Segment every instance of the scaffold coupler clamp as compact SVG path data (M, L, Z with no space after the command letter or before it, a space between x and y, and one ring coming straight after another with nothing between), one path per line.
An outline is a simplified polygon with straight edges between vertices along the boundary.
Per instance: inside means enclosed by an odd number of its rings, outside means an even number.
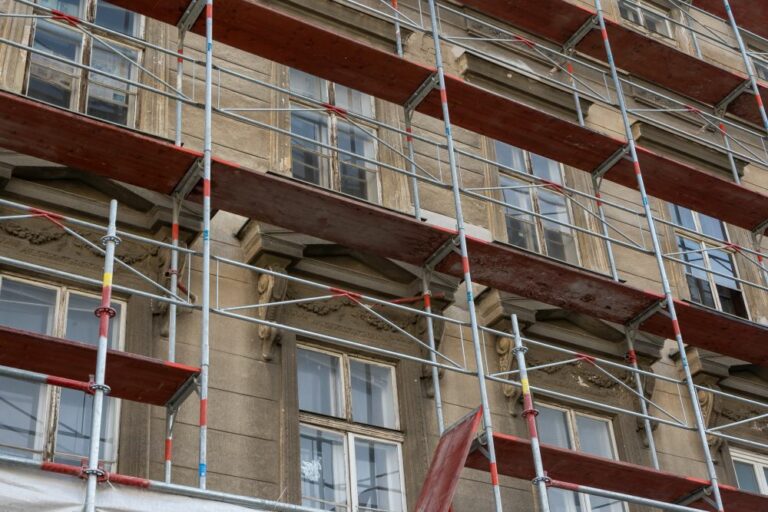
M105 246L110 242L113 242L116 246L120 245L121 241L120 237L116 235L104 235L100 240L102 245Z
M99 462L98 467L94 469L89 468L87 459L81 459L81 465L80 478L87 479L91 475L95 475L99 483L103 483L108 481L109 473L104 469L103 462Z

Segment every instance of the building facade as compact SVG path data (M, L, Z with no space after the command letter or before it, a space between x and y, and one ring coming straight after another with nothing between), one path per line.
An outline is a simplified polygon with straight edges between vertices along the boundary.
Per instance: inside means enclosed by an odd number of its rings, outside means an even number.
M334 241L323 210L243 187L233 203L270 201L271 218L247 217L216 196L217 178L226 183L225 171L214 170L211 228L210 359L207 399L207 489L336 511L414 511L442 431L481 405L474 346L480 346L488 381L487 400L495 431L524 438L529 435L511 319L519 321L536 405L539 438L548 445L704 480L710 476L694 418L702 413L709 455L720 483L768 496L768 358L750 360L685 339L697 396L689 397L678 343L643 324L657 309L632 324L569 302L573 279L601 279L622 289L664 293L652 241L656 236L673 295L685 306L729 327L717 333L724 348L768 340L768 273L762 263L763 233L718 219L712 212L748 209L723 195L723 205L693 209L698 182L670 181L660 197L651 197L652 234L639 192L611 172L569 165L581 156L555 157L565 145L580 146L573 132L542 142L539 119L518 115L513 126L476 105L464 104L453 132L459 183L453 188L444 121L429 93L397 99L402 75L374 88L359 70L319 73L295 55L314 50L296 46L301 34L240 27L254 40L279 41L292 51L251 52L216 42L212 76L212 154L235 168L271 176L339 201L361 218L376 210L448 231L457 228L453 191L460 188L466 232L477 246L503 247L520 262L481 276L469 290L459 273L421 266ZM678 166L757 194L768 194L768 158L762 121L747 85L768 86L768 36L743 32L754 81L750 81L729 22L677 0L608 0L603 7L617 49L619 95L593 24L562 37L555 33L559 15L596 6L588 0L563 0L557 13L531 6L518 24L483 8L484 2L438 2L437 13L445 72L451 79L499 98L499 112L512 103L596 136L579 150L588 154L605 141L627 140L618 98L623 97L644 170L657 177ZM120 206L109 348L196 367L201 365L202 252L204 241L198 188L179 204L172 194L70 163L78 151L64 153L42 136L0 145L0 207L0 325L96 346L99 333L98 307L104 258L99 243L113 197ZM204 150L205 38L141 13L124 9L130 3L95 0L2 0L0 63L2 94L91 121L95 146L102 128L195 152ZM192 391L176 411L137 400L105 399L99 458L104 471L196 488L200 474L200 398ZM89 456L93 399L88 393L4 375L0 379L0 453L15 459L80 466ZM427 2L320 0L250 0L252 4L434 70L435 51ZM452 510L495 510L488 472L466 468L461 474ZM552 511L649 510L653 508L550 487L549 506ZM542 510L529 480L501 475L500 488L504 510ZM7 470L36 493L40 509L9 495L10 510L55 509L27 468ZM396 244L401 234L372 226L369 232L348 232L345 236ZM727 102L709 100L732 74L740 90ZM638 41L636 61L621 66L629 41ZM145 510L141 495L116 510ZM328 62L345 59L342 46L327 49ZM228 37L239 20L229 19L215 27ZM473 334L469 300L475 302L480 331ZM177 234L182 250L173 264L171 243ZM613 287L590 298L610 304ZM368 93L379 87L393 91L386 100ZM522 284L494 287L494 278ZM300 220L281 225L281 214ZM692 71L673 66L691 61Z

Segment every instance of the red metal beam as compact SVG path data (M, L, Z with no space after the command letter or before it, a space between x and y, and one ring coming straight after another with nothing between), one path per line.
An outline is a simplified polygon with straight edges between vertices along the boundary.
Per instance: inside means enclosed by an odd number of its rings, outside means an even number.
M708 486L708 482L699 478L684 477L638 465L594 456L584 453L542 444L541 449L544 467L549 477L556 480L672 503L703 487ZM529 440L517 437L494 433L499 473L516 478L529 480L535 477ZM753 494L730 486L720 485L726 511L749 511L768 510L768 496ZM469 454L466 467L487 471L488 461L482 453L477 450ZM711 510L707 504L700 501L688 506Z
M412 217L282 176L249 170L229 162L214 158L212 196L216 207L288 229L319 237L348 247L420 266L455 233L417 221ZM167 192L171 181L181 177L198 154L180 149L168 143L13 95L0 92L0 144L33 156L53 159L56 163L71 166ZM659 299L657 295L614 282L608 278L503 244L469 240L469 251L475 275L479 282L529 298L618 323L630 321ZM768 351L763 342L768 335L768 328L705 309L689 322L681 312L681 325L689 343L730 355L764 365ZM737 218L752 204L745 200L739 209L724 201L729 187L710 190L732 211L731 218ZM461 265L454 254L438 265L438 270L457 277L462 275ZM669 322L656 324L650 322L644 329L668 337ZM718 329L706 329L710 324L739 332L739 343L735 344ZM650 166L660 177L652 183L661 184L665 173L675 174L662 165ZM80 133L87 131L91 138L59 137L60 133ZM145 153L152 156L152 168L136 156ZM627 171L620 166L608 174L620 178ZM45 144L26 144L27 137ZM680 185L685 194L694 188ZM679 185L667 176L671 187ZM552 141L568 138L562 134ZM3 115L12 110L17 116ZM768 209L768 200L760 204ZM192 198L199 197L199 191L193 193Z
M314 24L251 0L229 0L216 6L214 35L218 41L351 87L394 103L403 104L433 70ZM468 83L457 77L449 76L446 84L453 123L470 130L540 154L579 169L592 171L611 156L624 142L596 132ZM692 208L740 227L752 229L768 218L768 200L762 195L723 179L715 179L712 186L698 186L698 176L708 183L712 180L701 171L657 154L655 159L664 165L663 180L646 176L647 185L656 197ZM118 0L113 2L156 19L175 24L188 4L187 0ZM435 90L419 107L419 111L437 118L441 116L439 96ZM747 205L744 211L737 211L721 199L724 195L738 198L738 204ZM204 30L199 20L193 29L198 32ZM688 188L680 188L674 181L688 183ZM606 178L613 181L615 173L609 172ZM693 205L690 200L694 195L698 198Z
M95 370L97 351L95 346L40 334L0 326L0 365L80 381L90 382ZM168 362L116 350L108 350L106 367L106 383L111 389L110 396L160 406L166 405L183 387L191 384L191 379L199 373L199 368Z

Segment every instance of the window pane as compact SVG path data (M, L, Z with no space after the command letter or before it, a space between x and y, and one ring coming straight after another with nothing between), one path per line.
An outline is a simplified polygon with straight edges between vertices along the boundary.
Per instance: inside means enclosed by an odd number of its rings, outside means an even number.
M738 487L745 490L757 493L760 493L760 489L755 471L755 468L752 464L740 461L734 461L734 465L736 473Z
M592 418L580 415L576 415L576 419L580 450L589 454L607 458L615 458L612 446L610 429L607 421Z
M350 360L350 370L352 401L352 411L353 421L388 428L395 429L398 425L395 401L395 385L393 381L394 373L393 368L385 366L370 364L356 360Z
M635 7L630 5L623 1L620 1L619 5L620 13L623 18L636 24L640 24L641 21L638 9Z
M297 349L298 388L299 396L299 406L300 410L331 416L342 417L344 413L341 376L340 358L332 355L311 350Z
M363 439L355 439L355 455L358 504L358 510L370 510L394 512L399 512L403 511L400 467L398 449L396 445L371 441Z
M505 143L497 141L495 141L495 148L496 162L506 167L523 172L527 172L525 161L524 152L520 149Z
M339 153L341 181L341 192L366 200L376 200L376 173L372 164L349 155ZM339 148L370 159L374 159L374 139L368 132L345 122L338 121L337 125L338 133L338 144Z
M706 281L708 274L706 270L703 253L703 248L701 244L692 240L678 236L678 250L681 252L680 259L692 265L685 265L686 273L699 279Z
M93 397L72 389L61 389L61 393L56 440L56 460L65 463L77 463L88 454L91 431L91 420L93 404ZM93 312L100 304L99 298L74 294L70 294L68 298L66 334L66 338L92 345L98 345L99 319ZM105 397L102 419L101 453L104 460L114 457L114 441L110 434L112 427L111 422L115 405L114 399ZM119 339L121 311L120 304L113 304L117 314L110 322L109 333L110 347L114 348L119 347Z
M716 283L719 285L738 290L740 288L739 283L735 280L736 276L735 266L731 256L728 252L723 251L719 249L709 249L708 254L712 271L717 272L722 275L713 274L713 277Z
M318 185L327 184L326 170L327 166L327 158L322 149L308 141L292 138L291 140L292 174L295 178ZM302 111L293 111L291 115L291 132L326 145L328 141L327 130L327 117L316 112Z
M647 29L655 33L670 37L669 28L665 19L662 15L647 10L643 10L644 24Z
M330 511L347 511L347 475L345 459L344 436L330 432L316 429L301 425L300 430L300 462L302 499L303 505Z
M43 430L43 418L41 417L42 385L0 376L0 446L0 452L7 453L18 456L31 456L36 444L37 433ZM54 290L6 279L0 281L0 324L13 328L47 334L51 334L53 327L56 298L57 294ZM15 450L11 447L17 447L25 450Z
M89 74L90 81L88 91L88 114L105 120L124 125L129 124L129 112L131 101L131 92L134 88L125 82L107 76L94 73ZM121 78L129 80L135 78L136 64L139 55L136 51L110 43L111 48L95 41L93 48L93 52L91 60L92 67Z
M335 84L335 104L342 108L355 113L369 117L373 117L372 101L372 97L368 95L342 85Z
M534 219L533 215L511 208L505 208L504 214L508 240L510 244L538 253L539 248ZM500 176L500 186L503 187L502 196L504 203L517 207L526 212L533 211L530 188L528 183L505 176Z
M32 97L51 104L65 108L72 108L74 92L80 72L77 68L62 62L53 60L38 54L31 54L27 94ZM46 53L75 62L80 62L82 36L76 32L62 27L56 24L41 20L36 23L33 47Z
M304 72L291 68L289 74L290 86L290 90L300 95L321 101L327 101L327 82L319 78Z
M589 454L607 458L616 459L613 449L611 434L608 421L588 417L580 415L576 415L576 419L580 450ZM593 511L613 512L623 512L623 507L619 501L606 498L592 496L588 496L589 502Z
M700 225L703 234L707 235L720 240L725 240L726 236L723 223L719 220L704 214L698 213Z
M37 0L38 4L45 7L58 10L70 15L82 18L82 14L83 0Z
M696 228L692 211L689 209L670 203L669 204L669 209L674 223L678 225L696 232Z
M104 1L99 1L97 7L95 22L96 25L121 33L132 36L138 35L138 16L134 13L128 10L113 5Z
M568 421L566 412L561 410L543 406L538 407L537 425L542 443L549 444L564 448L572 448L568 427Z
M560 260L573 263L577 262L576 242L573 231L569 227L546 220L542 220L542 225L544 232L547 255ZM556 193L539 189L538 195L540 212L544 217L566 223L570 222L565 196Z
M531 156L532 173L537 177L559 184L563 184L562 175L559 162L531 153L530 158Z

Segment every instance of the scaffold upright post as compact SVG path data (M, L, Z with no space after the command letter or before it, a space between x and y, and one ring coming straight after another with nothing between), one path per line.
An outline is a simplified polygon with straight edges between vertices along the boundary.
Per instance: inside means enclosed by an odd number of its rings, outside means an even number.
M422 286L424 302L424 310L427 314L425 321L427 328L428 344L430 349L429 360L433 363L437 362L435 353L436 349L436 345L432 315L432 308L431 303L432 295L430 287L431 269L424 269L424 273L422 277ZM440 385L439 368L434 365L431 368L431 376L433 387L437 425L439 434L442 435L445 429L445 426L442 403L442 397Z
M179 233L179 220L182 198L174 194L172 209L171 242L169 273L171 298L175 297L178 291L178 278L179 268L178 259ZM173 429L176 411L169 408L166 411L166 432L164 456L164 481L171 483L172 463ZM168 361L175 362L177 323L177 306L175 302L171 302L168 306Z
M95 373L93 381L90 386L93 393L93 401L89 447L89 455L87 465L84 471L87 478L85 502L85 512L96 512L96 491L98 482L104 471L99 466L101 433L102 429L102 413L104 405L105 395L109 393L109 388L105 382L110 319L114 317L116 313L111 304L113 273L115 248L119 241L116 232L117 201L113 199L110 203L109 214L109 222L106 235L101 239L105 249L101 301L95 313L99 320L99 332Z
M441 49L435 0L428 0L430 19L441 106L445 130L448 157L452 183L452 190L461 259L463 268L463 277L466 289L467 301L474 352L476 363L482 408L486 447L489 460L491 480L494 496L494 503L496 512L503 511L493 435L493 429L486 382L486 378L481 337L479 331L467 246L467 239L462 207L459 176L447 98L446 83Z
M648 195L646 190L636 145L630 122L626 103L607 31L601 0L595 0L595 6L601 33L613 83L615 87L624 129L646 218L648 224L649 232L666 302L666 309L671 321L680 358L685 380L696 422L696 430L703 453L710 482L712 495L718 512L724 511L722 498L718 484L718 479L707 439L706 426L691 372L684 342L680 327L672 293L664 262L663 256Z
M205 27L206 32L205 51L206 55L205 66L204 132L203 191L202 272L201 301L201 344L200 381L199 392L200 398L199 421L199 487L205 490L207 477L207 411L209 372L210 312L210 272L211 250L210 232L211 224L211 170L212 148L212 88L213 70L212 66L213 50L213 0L206 0L205 9Z
M534 464L535 476L532 482L537 491L540 512L550 512L548 499L547 486L549 480L544 470L536 421L537 412L535 408L528 378L525 354L527 349L523 344L517 314L512 314L511 319L514 341L514 352L518 366L522 390L523 406L523 417L525 418L531 444L531 450Z
M177 58L176 75L176 90L178 99L176 100L175 109L176 120L175 129L175 146L182 146L183 117L183 81L184 65L183 52L185 35L186 31L180 27L178 31L177 50L178 54Z
M641 373L634 371L635 388L637 393L641 412L643 416L643 425L650 454L652 465L656 471L660 469L653 431L651 423L649 419L649 412L645 399L644 388ZM637 331L636 326L630 326L625 329L625 334L627 345L627 352L626 359L633 369L638 370L639 368L635 346L635 342Z
M723 2L727 17L735 38L744 63L744 67L749 79L751 88L755 98L764 129L768 132L768 117L760 92L754 68L734 15L729 0L723 0Z

